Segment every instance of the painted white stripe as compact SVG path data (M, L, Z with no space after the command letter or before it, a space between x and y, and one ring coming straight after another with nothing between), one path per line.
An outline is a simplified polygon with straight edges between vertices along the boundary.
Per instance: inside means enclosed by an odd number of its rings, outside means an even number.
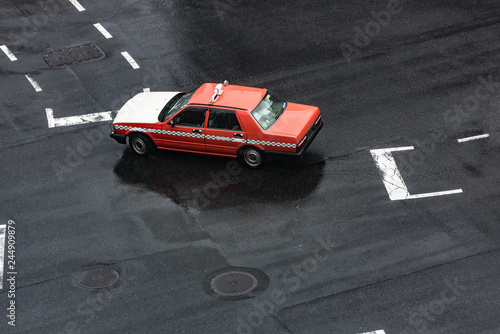
M469 137L458 139L456 140L460 143L476 140L481 139L488 138L489 136L489 134L482 134L484 135L480 135Z
M78 10L79 11L85 11L85 8L76 0L69 0Z
M99 23L94 24L94 25L102 34L106 39L108 39L112 38L112 35Z
M374 331L362 333L358 333L361 334L385 334L385 331L383 330L378 330Z
M463 193L463 190L461 189L454 189L456 190L443 191L439 192L427 193L412 195L410 195L406 198L409 199L413 199L422 198L439 196L448 195L454 194Z
M393 152L409 150L413 150L414 148L414 146L405 146L407 147L402 147L383 149L375 149L371 150L373 156L373 153L378 154L382 154L388 152Z
M391 152L398 151L413 150L414 146L405 147L382 149L375 149L370 151L376 165L379 169L381 173L382 179L391 200L401 200L414 199L462 193L462 189L419 194L411 195L408 190L403 178L398 168L394 158Z
M146 92L150 92L150 88L144 88L143 91Z
M12 53L6 45L1 45L0 48L8 57L11 61L15 61L17 60L16 56Z
M77 116L64 117L58 118L54 118L53 109L49 108L46 108L46 112L48 124L49 129L50 128L64 126L78 125L83 124L97 122L107 121L111 121L112 119L111 115L111 111L81 115Z
M141 67L135 62L135 61L129 54L128 52L121 52L122 56L127 60L132 67L133 69L137 69Z
M2 290L3 286L3 277L4 265L5 245L6 225L0 225L0 290Z
M29 75L25 75L25 76L31 84L35 90L36 92L40 92L43 91L43 90L39 84Z
M414 150L413 146L406 147L383 149L378 149L370 151L375 162L381 173L384 184L391 200L401 200L405 199L410 195L407 189L407 187L402 176L401 175L391 152L393 151Z

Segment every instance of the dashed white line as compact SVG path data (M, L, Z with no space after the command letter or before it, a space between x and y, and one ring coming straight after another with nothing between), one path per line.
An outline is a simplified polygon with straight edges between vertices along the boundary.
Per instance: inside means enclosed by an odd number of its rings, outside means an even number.
M150 88L143 88L143 92L150 92Z
M489 134L482 134L484 135L480 135L469 137L458 139L456 140L460 143L476 140L481 139L488 138L489 136Z
M43 90L39 84L29 75L25 75L25 76L31 84L35 90L36 92L40 92L43 91Z
M77 9L79 11L85 11L85 8L76 0L69 0Z
M58 118L54 118L53 109L49 108L46 108L46 114L49 128L64 126L76 125L89 123L107 121L111 121L112 119L111 115L111 111L81 115L77 116L64 117Z
M3 286L3 275L4 265L5 245L6 225L0 225L0 290L2 290Z
M94 25L102 34L106 39L108 39L112 38L112 35L99 23L94 24Z
M361 333L357 333L360 334L385 334L385 331L383 330L378 330L369 332Z
M7 56L11 61L16 61L17 59L17 58L9 49L6 45L1 45L0 48Z
M132 67L133 69L137 69L141 67L135 62L135 61L129 54L128 52L121 52L122 56L127 60Z
M379 169L381 173L382 179L391 200L401 200L414 199L463 193L462 189L457 189L446 191L435 192L411 195L409 192L401 174L398 168L395 160L391 152L398 151L413 150L414 146L405 147L382 149L375 149L370 151L376 165Z

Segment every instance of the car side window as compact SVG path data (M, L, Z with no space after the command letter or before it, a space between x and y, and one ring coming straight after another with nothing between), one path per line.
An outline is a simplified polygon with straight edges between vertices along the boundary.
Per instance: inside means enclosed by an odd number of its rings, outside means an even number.
M206 113L208 109L200 107L190 107L181 112L173 118L174 125L179 126L199 127L203 127L204 125Z
M211 108L210 111L208 123L208 128L213 129L227 130L234 131L242 131L241 127L238 121L235 111L231 110L228 110Z

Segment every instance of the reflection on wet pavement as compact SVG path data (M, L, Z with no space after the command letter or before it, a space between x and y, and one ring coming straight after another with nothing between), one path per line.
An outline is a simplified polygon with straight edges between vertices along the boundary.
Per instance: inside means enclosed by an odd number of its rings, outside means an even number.
M146 158L136 156L127 147L122 157L115 167L114 171L125 183L140 185L171 198L176 203L200 209L209 209L254 203L276 203L304 198L313 192L321 181L325 162L320 158L307 153L302 157L281 157L277 159L271 159L262 169L252 170L244 167L235 159L177 152L165 151L159 151Z

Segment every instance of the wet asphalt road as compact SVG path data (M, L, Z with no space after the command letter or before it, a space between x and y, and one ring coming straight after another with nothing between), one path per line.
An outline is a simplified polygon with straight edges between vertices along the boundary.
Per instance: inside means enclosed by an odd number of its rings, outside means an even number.
M500 139L500 5L495 0L401 1L252 1L232 0L196 1L80 0L81 10L67 0L35 1L4 0L0 5L0 42L18 59L12 61L4 50L0 51L1 119L0 225L15 221L15 297L10 297L9 267L5 267L0 303L0 333L364 333L500 333L500 244ZM146 159L136 158L128 148L109 139L107 122L50 127L45 108L53 109L55 119L117 110L130 98L147 87L154 91L190 90L205 82L219 82L226 79L235 84L270 88L289 101L319 106L326 124L302 159L272 159L262 170L248 170L230 159L162 151ZM235 301L223 300L207 293L204 283L211 273L230 267L256 268L269 277L267 289L257 297ZM391 152L410 195L461 189L463 193L392 201L370 150L414 146L413 150ZM94 42L105 55L104 59L52 69L43 61L43 53ZM120 280L108 290L88 290L75 283L80 272L96 266L108 266L120 272ZM459 143L457 139L489 133L488 138ZM141 68L133 69L122 55L126 50ZM98 22L113 36L107 40L93 25ZM15 301L15 326L9 324L10 302ZM30 75L44 90L37 92L24 75Z

